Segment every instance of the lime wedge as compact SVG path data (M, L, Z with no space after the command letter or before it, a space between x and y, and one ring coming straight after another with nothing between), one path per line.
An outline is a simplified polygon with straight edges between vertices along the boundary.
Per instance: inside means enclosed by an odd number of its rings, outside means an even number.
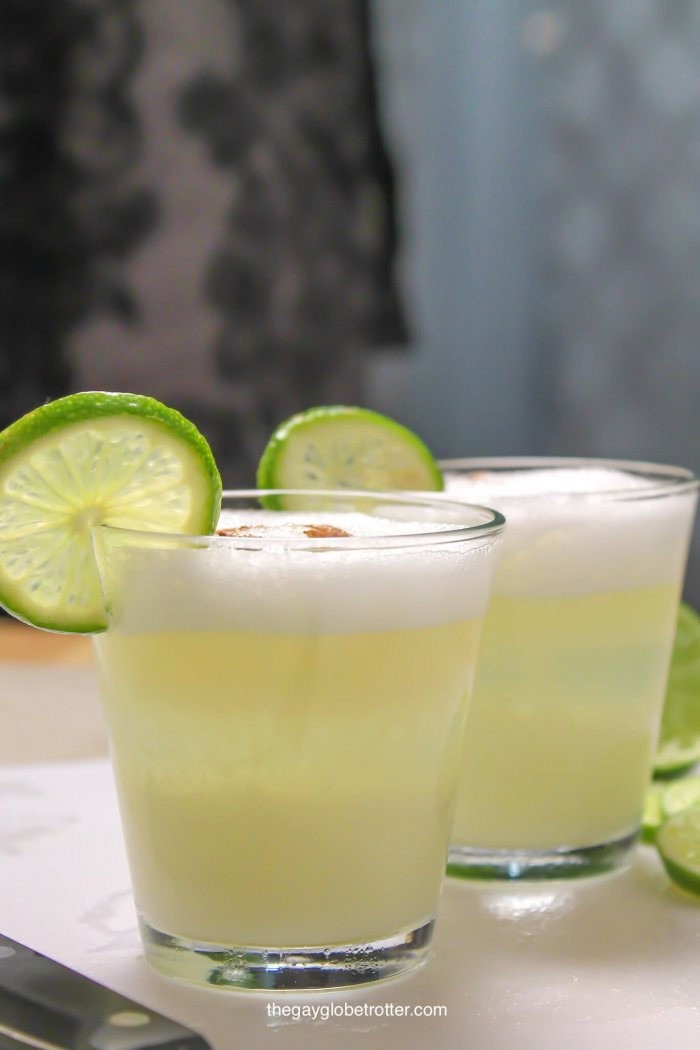
M671 776L690 768L700 760L700 616L686 604L682 604L679 610L676 633L663 714L659 745L654 764L654 776Z
M209 446L196 428L179 413L148 397L121 393L79 393L45 404L16 421L0 434L0 603L17 618L38 627L61 632L94 633L106 628L104 610L91 544L90 531L96 523L147 531L203 534L215 529L220 507L221 481Z
M700 737L687 738L684 742L670 740L663 743L658 748L654 763L654 776L658 778L672 777L690 771L700 760Z
M258 466L257 483L259 488L300 489L420 490L439 491L444 487L442 475L429 449L417 435L392 419L367 409L345 406L315 407L292 417L278 427L270 439Z
M663 816L661 802L661 788L657 785L651 785L647 792L642 819L641 830L641 840L646 843L650 844L654 844L656 840L656 834L663 820Z
M657 845L661 859L670 878L679 886L695 894L700 895L700 808L691 808L677 814L666 821L657 833Z
M668 784L655 783L650 786L647 792L642 820L641 841L652 844L656 842L659 829L666 820L688 809L700 806L700 776L687 776Z
M688 776L660 788L660 802L662 818L666 819L700 804L700 776Z

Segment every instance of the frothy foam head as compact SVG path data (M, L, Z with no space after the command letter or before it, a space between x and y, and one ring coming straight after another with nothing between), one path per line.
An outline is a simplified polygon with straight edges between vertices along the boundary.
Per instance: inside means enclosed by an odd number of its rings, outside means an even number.
M675 492L677 481L597 465L586 467L564 467L463 471L446 471L446 495L494 507L505 515L507 524L495 591L503 594L568 595L647 586L662 583L678 583L683 566L696 499L695 491Z
M616 468L594 467L562 468L510 470L478 470L462 473L449 471L446 475L446 487L449 494L468 497L475 502L483 502L491 498L553 497L563 499L584 495L588 497L605 496L619 492L623 494L659 487L659 482L655 479L630 473Z
M171 630L264 631L307 634L382 631L434 626L481 616L485 612L498 535L472 536L456 531L466 526L439 521L398 520L348 512L340 513L249 511L223 513L219 527L247 532L228 539L168 541L160 548L158 540L142 548L132 543L119 546L120 537L107 530L97 551L114 626L128 633ZM350 538L307 537L303 528L333 526L350 534Z
M216 532L229 531L240 536L272 541L276 539L315 540L351 538L384 538L442 532L466 527L468 523L458 524L424 520L418 521L370 515L358 512L282 511L268 511L232 510L224 509L221 514ZM332 535L331 530L337 530L339 535Z

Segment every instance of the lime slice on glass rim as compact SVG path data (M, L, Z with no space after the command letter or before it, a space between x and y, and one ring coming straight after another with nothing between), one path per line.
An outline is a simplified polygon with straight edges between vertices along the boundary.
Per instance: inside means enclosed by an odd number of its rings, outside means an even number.
M693 807L685 810L668 819L659 829L656 839L659 854L669 876L676 884L696 895L700 895L700 808Z
M313 408L293 416L276 429L265 448L258 467L257 484L260 489L387 490L414 490L441 491L444 487L443 477L431 452L419 437L401 424L375 411L357 407L337 405ZM282 497L264 497L265 506L281 508L283 501Z
M106 620L90 537L93 525L104 524L139 530L191 534L207 534L215 529L220 507L221 480L208 444L194 426L178 412L149 397L124 393L90 392L73 394L38 407L0 433L0 604L16 617L36 627L59 632L93 633L105 630Z
M662 720L659 745L654 763L654 775L658 777L669 777L686 771L700 760L700 616L687 604L680 605Z

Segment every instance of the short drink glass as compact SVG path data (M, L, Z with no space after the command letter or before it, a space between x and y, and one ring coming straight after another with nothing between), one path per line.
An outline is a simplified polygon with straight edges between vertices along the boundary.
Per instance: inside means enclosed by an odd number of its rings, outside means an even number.
M109 621L108 630L95 638L120 807L146 958L153 967L172 977L219 986L277 989L333 987L393 976L417 965L426 957L444 872L467 703L503 518L491 510L430 498L381 494L243 492L226 494L222 518L229 535L186 537L98 527L94 542ZM285 499L294 511L260 510Z
M661 716L680 595L699 482L688 470L648 464L599 460L515 459L445 461L447 495L495 506L505 514L508 523L481 646L479 668L469 712L449 870L454 875L513 878L569 876L599 872L623 863L638 832Z

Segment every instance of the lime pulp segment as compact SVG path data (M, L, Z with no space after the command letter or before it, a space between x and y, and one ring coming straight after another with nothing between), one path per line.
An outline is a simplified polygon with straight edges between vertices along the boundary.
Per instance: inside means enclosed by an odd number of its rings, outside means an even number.
M44 629L88 633L105 628L103 603L91 546L91 528L99 523L136 530L202 534L214 529L220 506L221 482L208 446L193 426L178 413L149 398L124 394L85 393L73 395L42 406L10 426L0 437L0 602L17 617Z

